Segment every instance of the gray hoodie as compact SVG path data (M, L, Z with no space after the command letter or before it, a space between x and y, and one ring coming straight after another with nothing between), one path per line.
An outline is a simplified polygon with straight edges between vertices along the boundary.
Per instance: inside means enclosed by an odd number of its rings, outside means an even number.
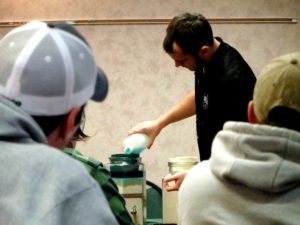
M248 123L238 122L227 122L224 126L223 130L218 133L214 140L212 148L212 155L209 161L201 162L189 171L179 191L179 224L184 225L209 224L233 224L246 225L251 224L255 225L262 224L300 224L300 133L292 130L265 125L253 125Z
M1 120L0 127L0 224L7 225L60 225L98 225L113 225L117 224L104 195L98 184L93 180L82 165L60 151L47 145L47 139L39 127L31 117L9 101L0 97L0 116Z

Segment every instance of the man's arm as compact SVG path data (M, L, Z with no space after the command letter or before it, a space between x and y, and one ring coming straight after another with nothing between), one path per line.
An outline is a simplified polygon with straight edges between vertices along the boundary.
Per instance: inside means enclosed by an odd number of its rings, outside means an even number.
M148 135L149 137L148 147L149 149L152 145L156 137L160 132L163 128L172 123L182 120L191 116L195 115L196 111L195 100L195 91L192 91L184 98L178 103L168 111L159 117L155 120L149 121L145 121L136 125L136 126L131 129L128 133L130 135L136 133L144 133Z

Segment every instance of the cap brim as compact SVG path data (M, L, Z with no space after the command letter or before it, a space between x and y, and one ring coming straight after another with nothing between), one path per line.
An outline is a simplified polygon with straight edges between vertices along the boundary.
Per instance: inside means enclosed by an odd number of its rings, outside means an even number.
M99 102L103 101L106 97L108 92L108 81L106 76L103 70L99 67L97 69L97 75L95 87L93 96L90 98L93 100Z

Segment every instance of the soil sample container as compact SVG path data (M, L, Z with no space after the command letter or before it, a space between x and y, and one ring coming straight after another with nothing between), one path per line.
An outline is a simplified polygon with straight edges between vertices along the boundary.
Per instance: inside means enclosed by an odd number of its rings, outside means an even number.
M110 162L107 166L111 174L112 178L118 187L120 193L124 198L126 202L126 208L130 213L135 224L139 225L143 225L146 220L146 175L144 165L142 162L141 157L137 154L114 154L109 158Z

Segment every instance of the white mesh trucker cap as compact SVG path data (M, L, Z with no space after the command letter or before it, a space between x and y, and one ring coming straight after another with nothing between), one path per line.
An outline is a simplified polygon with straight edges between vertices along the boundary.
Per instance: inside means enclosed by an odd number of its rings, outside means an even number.
M35 21L14 29L5 36L0 42L0 94L17 103L23 109L31 115L38 116L49 116L62 115L67 113L74 107L79 107L83 105L90 99L97 101L102 101L106 97L108 90L108 84L107 79L104 73L96 64L92 51L85 40L73 26L66 24L62 25L49 25L43 22Z

